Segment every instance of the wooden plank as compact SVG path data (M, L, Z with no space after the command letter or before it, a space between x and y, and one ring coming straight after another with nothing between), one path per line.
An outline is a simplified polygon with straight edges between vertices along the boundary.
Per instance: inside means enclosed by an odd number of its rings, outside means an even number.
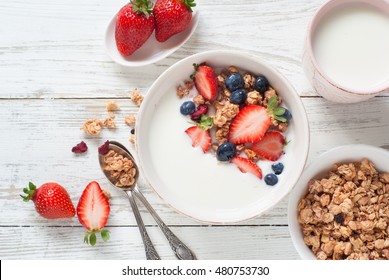
M36 98L59 97L63 98L82 97L124 97L129 89L136 87L146 90L162 72L175 62L192 54L206 50L229 49L243 50L260 56L276 67L290 79L301 95L316 95L307 83L301 68L302 47L308 21L322 1L301 0L298 4L289 0L266 1L245 1L244 5L232 0L222 2L201 0L197 1L197 8L201 14L198 29L192 38L179 50L169 57L153 65L139 68L125 68L111 61L104 50L104 32L109 20L127 1L108 0L103 2L96 0L85 2L70 0L65 2L57 1L34 0L27 3L19 1L4 2L0 4L2 15L0 19L0 32L2 39L0 46L0 82L2 86L0 98L10 97L15 98Z
M2 227L0 231L0 259L99 259L120 260L145 259L144 249L138 229L134 227L108 227L112 237L107 243L103 243L99 236L98 244L93 247L83 243L84 228L80 227ZM250 227L174 227L174 232L191 248L198 258L203 260L212 259L299 259L290 239L287 227L272 227L252 226ZM173 260L175 257L162 233L156 227L150 227L148 232L161 258Z

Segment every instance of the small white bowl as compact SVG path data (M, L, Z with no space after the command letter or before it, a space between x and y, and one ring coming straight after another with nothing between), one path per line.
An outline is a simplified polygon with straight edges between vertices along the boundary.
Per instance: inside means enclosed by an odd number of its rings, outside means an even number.
M380 172L389 171L389 151L378 147L361 144L353 144L334 148L324 153L307 166L295 187L290 193L288 209L288 222L290 234L294 245L297 251L302 259L311 260L317 259L313 253L303 241L303 236L300 225L297 218L298 216L297 208L300 200L306 195L309 181L314 178L321 178L327 175L328 171L334 163L343 163L360 161L363 159L369 159Z
M170 55L182 46L193 34L198 24L199 18L199 11L193 11L192 18L190 25L183 31L173 36L163 43L157 41L155 37L155 32L150 36L143 46L142 46L129 57L123 57L117 49L115 38L116 13L111 20L106 30L105 37L105 44L107 53L111 58L114 61L121 65L129 67L138 67L148 65L156 62Z
M164 201L179 212L202 222L214 224L234 223L249 219L261 214L272 207L285 197L297 181L305 165L309 147L309 132L308 123L304 107L300 98L295 90L286 78L279 72L262 59L247 53L235 51L208 51L188 57L178 62L165 71L151 86L141 106L136 125L136 142L140 165L143 175L154 190ZM187 127L191 126L186 118L180 114L179 106L183 101L176 96L176 87L188 79L193 72L193 64L205 62L218 70L233 65L243 71L265 75L282 98L285 106L289 108L293 116L286 133L288 144L285 148L285 154L281 158L285 166L284 172L280 175L278 185L271 187L267 186L264 181L257 178L250 174L243 174L232 164L218 162L215 156L208 153L204 155L200 149L192 148L190 141L184 132ZM264 162L262 168L264 175L271 171L270 162ZM172 153L180 147L178 155L174 155L177 160L172 160ZM194 180L196 186L188 186L187 180ZM183 176L189 169L193 174L189 174L190 178ZM189 165L195 165L195 168L188 168Z

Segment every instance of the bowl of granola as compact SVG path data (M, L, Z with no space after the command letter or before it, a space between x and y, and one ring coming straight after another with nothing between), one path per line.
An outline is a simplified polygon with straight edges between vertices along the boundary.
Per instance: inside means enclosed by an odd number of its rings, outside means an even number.
M202 222L213 224L235 223L260 215L280 201L292 188L297 181L305 165L309 144L309 129L305 110L298 94L286 78L266 62L251 54L235 51L209 51L190 56L178 62L165 71L151 86L141 106L136 126L136 145L142 174L155 192L169 205L179 212Z
M365 260L374 259L389 259L389 151L378 147L360 144L354 144L334 148L321 155L306 168L289 198L288 215L289 228L293 243L301 258L326 260L355 259Z

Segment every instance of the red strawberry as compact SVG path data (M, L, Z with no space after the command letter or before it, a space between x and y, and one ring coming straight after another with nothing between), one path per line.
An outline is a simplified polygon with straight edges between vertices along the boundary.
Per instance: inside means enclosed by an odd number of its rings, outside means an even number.
M103 240L106 241L109 239L109 231L104 229L103 228L107 221L110 211L110 206L108 201L102 190L97 182L91 181L87 186L83 192L78 203L77 208L77 212L78 218L81 224L88 229L84 237L84 242L88 244L95 245L96 241L96 237L95 233L100 232Z
M210 148L212 139L209 130L205 130L196 125L191 127L190 127L185 131L192 140L192 146L195 147L200 146L205 154Z
M280 132L274 131L269 131L269 132L265 134L263 138L258 142L254 143L252 147L252 150L262 157L269 160L274 161L278 160L279 158L283 153L283 148L286 144L286 141L284 137Z
M196 6L193 0L158 0L155 4L154 10L154 14L156 23L156 29L155 36L158 42L164 42L174 35L181 32L186 29L189 25L191 21L192 17L192 7Z
M35 185L30 182L29 184L29 188L24 188L23 191L26 195L21 195L24 201L32 200L34 202L36 210L42 217L49 219L66 218L70 218L74 216L76 211L70 198L68 193L65 188L56 183L51 182L44 184L37 189Z
M210 67L209 66L200 64L200 65L195 64L194 66L195 68L195 72L192 76L194 80L195 86L197 90L205 99L210 100L214 99L216 97L218 88L218 83L217 76L214 70Z
M152 3L148 0L132 0L130 3L121 8L117 15L116 22L115 34L116 46L121 55L126 57L129 56L142 46L151 35L155 27L155 20L153 15L151 14L152 10Z
M236 156L230 161L235 164L236 164L239 169L242 173L251 173L260 179L262 179L262 172L259 166L253 162L246 158Z
M244 107L233 120L230 127L229 137L229 141L235 144L252 143L259 141L263 136L270 126L271 122L271 119L264 107L256 105L249 105Z

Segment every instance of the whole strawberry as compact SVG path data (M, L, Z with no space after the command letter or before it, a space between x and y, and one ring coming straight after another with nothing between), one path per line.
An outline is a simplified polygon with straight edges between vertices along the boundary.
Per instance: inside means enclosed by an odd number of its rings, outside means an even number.
M152 3L148 0L132 0L130 3L121 8L117 15L116 21L115 34L116 45L118 50L122 56L126 57L132 54L144 44L154 31L155 25L155 20L152 14Z
M36 210L42 217L49 219L66 218L70 218L74 216L76 212L68 193L65 188L58 184L52 182L43 184L41 187L37 188L34 184L30 182L28 188L24 188L23 191L26 195L21 195L24 201L32 200L34 202Z
M100 233L103 240L106 241L110 238L109 230L103 229L107 221L110 211L110 205L108 200L97 182L91 181L87 186L83 192L78 203L77 208L77 212L78 218L81 224L88 230L85 234L84 238L84 242L93 246L96 244L96 233Z
M196 6L195 0L157 0L154 7L154 13L156 24L156 30L155 35L156 39L160 42L164 42L174 35L181 32L187 28L191 21L192 17L192 7Z

